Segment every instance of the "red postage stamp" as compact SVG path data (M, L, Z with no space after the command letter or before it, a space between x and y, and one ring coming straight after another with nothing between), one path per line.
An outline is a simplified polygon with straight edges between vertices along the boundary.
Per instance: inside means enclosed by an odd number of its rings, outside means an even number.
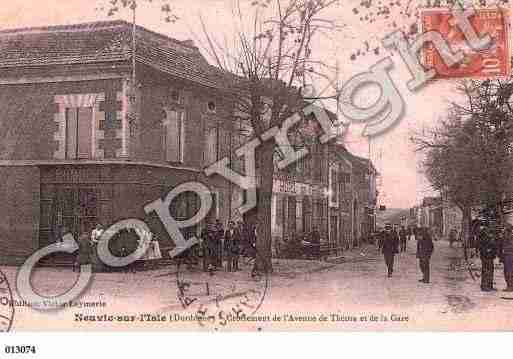
M448 43L454 52L461 50L464 54L464 60L450 68L446 65L434 46L430 42L423 48L423 63L428 68L434 68L437 73L436 78L489 77L499 77L508 76L510 72L509 47L508 40L508 15L505 9L494 8L492 9L477 9L474 15L469 20L479 36L490 35L492 39L491 46L481 51L475 51L468 45L462 32L456 25L449 25L453 14L447 9L432 9L423 11L421 16L423 32L432 31L438 31Z

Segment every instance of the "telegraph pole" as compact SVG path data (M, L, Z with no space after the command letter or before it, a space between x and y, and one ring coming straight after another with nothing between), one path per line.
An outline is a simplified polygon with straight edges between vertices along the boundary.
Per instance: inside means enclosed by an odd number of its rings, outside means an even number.
M136 23L136 9L137 5L136 0L133 0L132 3L131 7L132 11L132 80L134 88L135 90L136 72L136 30L137 32Z

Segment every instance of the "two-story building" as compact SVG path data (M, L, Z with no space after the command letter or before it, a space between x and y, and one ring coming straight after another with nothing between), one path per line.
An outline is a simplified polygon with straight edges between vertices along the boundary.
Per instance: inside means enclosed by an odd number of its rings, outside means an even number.
M291 143L298 148L303 147L308 150L308 154L302 159L282 170L275 168L272 203L272 233L275 244L285 241L294 236L299 236L310 233L314 228L318 230L324 243L328 238L328 222L327 218L328 208L328 146L319 143L316 137L319 131L316 121L312 118L305 118L290 135Z
M348 157L344 146L337 143L333 143L328 147L329 151L329 160L328 187L330 215L329 220L329 240L334 246L344 249L349 249L353 243L353 218L352 205L355 195L352 183L352 174L353 176L352 163Z
M353 217L353 245L359 245L362 239L368 238L376 229L376 211L378 191L376 186L378 173L371 160L351 154L350 152L347 152L347 157L352 164L353 184L354 194L352 207Z
M244 141L246 124L234 116L229 94L231 90L222 73L208 63L190 41L178 41L138 26L135 33L136 47L132 47L132 25L122 20L73 25L17 29L0 31L0 137L0 199L0 250L2 263L19 263L36 250L56 241L64 230L69 230L76 235L90 231L96 223L108 225L125 218L140 218L151 224L160 241L170 240L158 218L143 211L144 205L167 194L170 189L183 182L200 180L209 185L215 194L215 205L211 217L227 218L231 210L229 198L232 192L229 183L221 178L205 178L201 170ZM177 218L190 218L196 212L197 198L193 193L185 193L171 204L171 212Z

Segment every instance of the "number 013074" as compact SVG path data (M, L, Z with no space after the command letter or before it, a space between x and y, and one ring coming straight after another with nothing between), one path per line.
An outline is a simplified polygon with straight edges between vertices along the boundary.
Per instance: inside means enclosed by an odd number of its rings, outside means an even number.
M4 347L4 352L7 354L36 354L36 346L32 345L7 345L5 346Z

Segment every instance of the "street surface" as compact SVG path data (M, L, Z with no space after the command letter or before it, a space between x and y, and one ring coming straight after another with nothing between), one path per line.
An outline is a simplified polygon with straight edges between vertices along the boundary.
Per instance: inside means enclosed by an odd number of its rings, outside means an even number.
M345 259L325 262L300 260L274 260L275 271L266 283L265 278L251 279L249 275L250 264L243 266L243 271L235 273L218 272L213 276L197 271L191 271L181 268L177 276L176 267L133 273L96 273L90 287L78 302L103 302L106 306L88 307L73 307L53 312L39 312L25 305L17 306L12 330L36 329L47 330L106 330L110 329L139 330L230 330L243 329L268 331L273 330L438 330L511 330L513 326L513 300L503 299L505 284L500 266L496 265L495 282L499 291L486 293L480 291L479 282L471 279L465 265L454 267L463 254L461 248L449 248L448 242L435 242L435 251L431 263L431 284L418 283L421 276L415 256L416 242L410 241L406 252L397 255L394 276L388 279L383 259L374 246L367 246L344 254ZM40 294L55 295L70 287L77 275L69 269L41 268L33 276L32 281ZM234 299L240 304L241 297L245 297L244 305L237 305L241 312L250 317L251 309L261 304L254 316L260 316L261 321L225 321L227 314L235 310ZM193 288L186 288L186 296L193 301L185 311L178 294L177 277L179 281L191 283ZM210 322L191 319L199 311L207 311L217 317ZM15 286L16 267L2 267L13 289ZM204 281L209 282L209 298L201 298ZM174 321L162 321L166 316L179 318ZM111 319L122 316L124 320Z

